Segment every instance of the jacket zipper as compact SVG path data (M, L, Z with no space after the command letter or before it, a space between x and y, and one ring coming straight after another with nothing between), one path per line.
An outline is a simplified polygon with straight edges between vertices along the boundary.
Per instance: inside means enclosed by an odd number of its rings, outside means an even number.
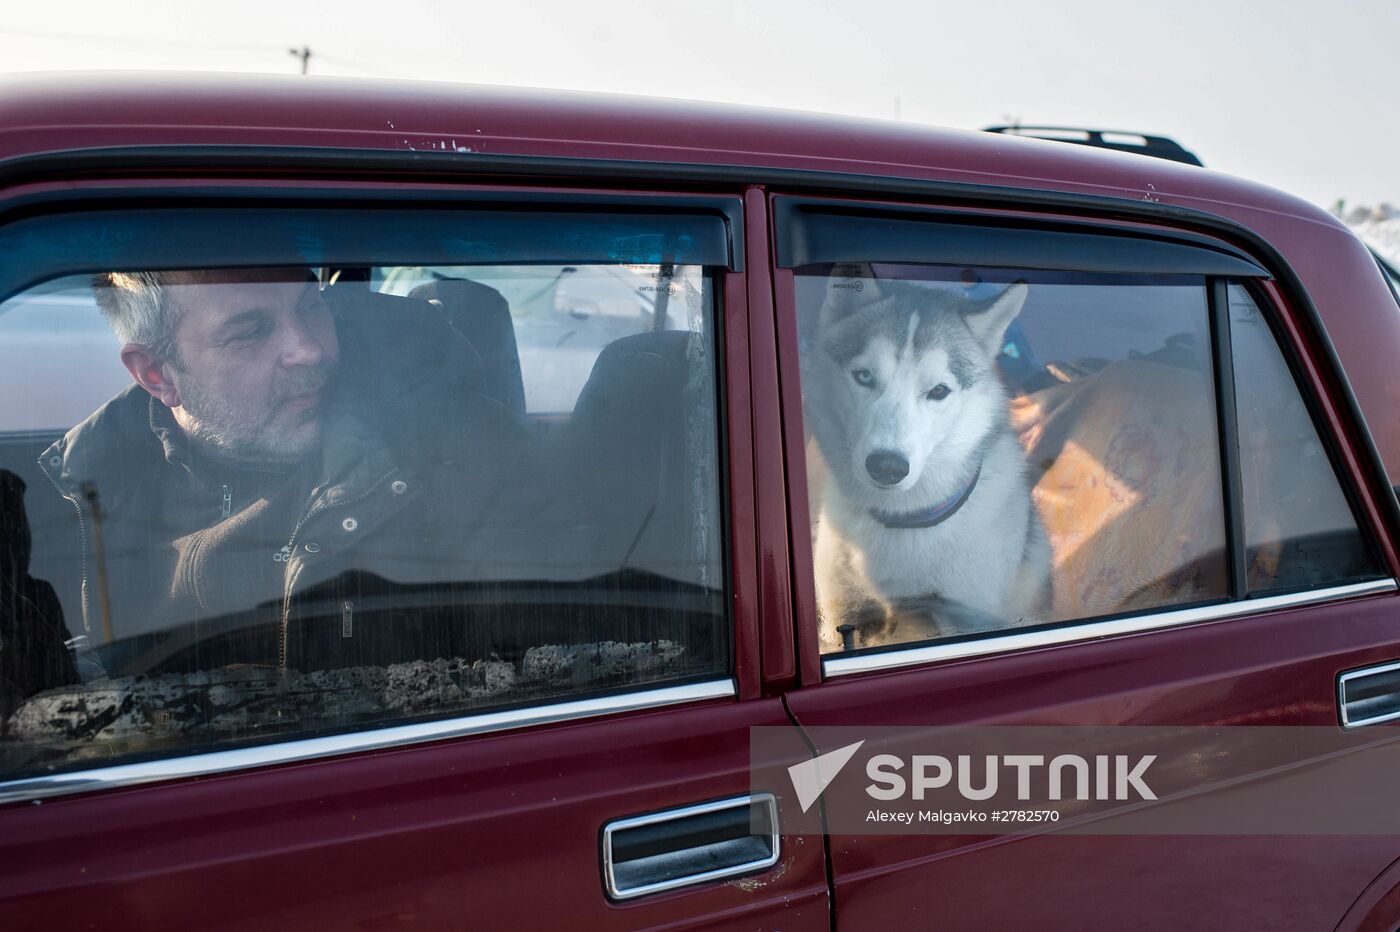
M288 542L273 558L279 562L288 562L292 557L300 531L311 518L330 510L358 503L370 497L386 480L399 471L399 466L394 466L374 482L363 492L351 498L321 507L314 507L301 518L294 528ZM300 567L297 572L288 577L285 584L280 627L278 670L282 673L286 674L291 599ZM354 604L349 603L351 612Z

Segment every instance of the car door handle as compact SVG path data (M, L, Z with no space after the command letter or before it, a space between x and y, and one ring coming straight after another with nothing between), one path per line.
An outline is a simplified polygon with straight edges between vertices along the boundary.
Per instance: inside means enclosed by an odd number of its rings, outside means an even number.
M1351 728L1400 719L1400 661L1344 672L1338 678L1338 701L1342 727Z
M764 793L722 800L616 820L604 826L602 842L603 873L607 894L614 899L626 899L767 869L779 860L778 804L773 794Z

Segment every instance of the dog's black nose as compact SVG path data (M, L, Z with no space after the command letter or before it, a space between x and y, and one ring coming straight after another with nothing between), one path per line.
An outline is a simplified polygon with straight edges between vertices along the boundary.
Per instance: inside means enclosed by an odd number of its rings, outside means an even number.
M865 465L868 473L879 484L888 486L897 484L909 474L909 464L906 458L896 452L887 450L877 450L866 458Z

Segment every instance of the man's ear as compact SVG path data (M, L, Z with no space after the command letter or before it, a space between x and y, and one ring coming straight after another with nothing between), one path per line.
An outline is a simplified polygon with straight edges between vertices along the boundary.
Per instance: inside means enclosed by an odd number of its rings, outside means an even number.
M1007 328L1020 312L1028 295L1029 285L1024 281L1016 281L988 302L964 311L964 319L969 329L990 357L994 358L1000 353Z
M120 357L124 365L135 381L160 402L171 408L179 407L181 403L177 389L169 376L169 364L155 355L148 346L136 343L128 343L121 348Z

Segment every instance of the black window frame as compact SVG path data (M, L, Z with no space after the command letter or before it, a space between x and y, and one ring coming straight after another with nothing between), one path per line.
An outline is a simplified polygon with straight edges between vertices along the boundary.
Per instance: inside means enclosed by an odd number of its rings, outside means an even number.
M743 271L744 244L741 200L723 195L625 195L567 192L450 190L432 191L387 187L376 190L300 187L292 191L253 186L232 185L182 188L140 186L83 197L52 195L19 198L0 209L0 294L0 302L53 278L127 268L162 270L275 266L289 261L281 246L295 239L295 226L270 224L262 232L282 235L279 243L256 239L241 245L249 254L232 264L219 257L228 247L228 228L215 227L214 214L228 223L278 212L344 218L369 226L368 212L381 224L406 214L457 214L464 218L483 213L541 218L585 218L600 226L644 218L688 218L707 227L703 243L673 243L670 256L646 251L654 244L638 244L626 258L598 252L598 243L576 245L574 254L558 257L553 264L604 262L667 262L716 266L735 272ZM551 264L493 257L480 243L459 242L452 248L449 235L442 235L434 253L425 253L421 244L401 246L407 263L444 265L489 264ZM362 254L345 252L297 258L309 265L361 265L384 261L384 253ZM102 213L113 228L90 242L91 231L84 219ZM178 234L155 223L156 219L184 222Z

